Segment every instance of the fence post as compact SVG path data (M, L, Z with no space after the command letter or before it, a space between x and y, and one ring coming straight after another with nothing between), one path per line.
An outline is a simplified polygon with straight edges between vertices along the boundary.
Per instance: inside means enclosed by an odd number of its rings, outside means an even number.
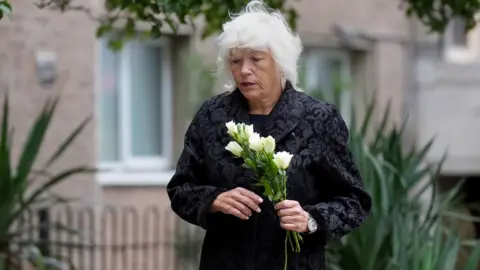
M39 243L38 247L43 255L46 256L50 256L50 233L49 229L50 225L50 213L48 208L42 208L37 211L37 212L39 223Z

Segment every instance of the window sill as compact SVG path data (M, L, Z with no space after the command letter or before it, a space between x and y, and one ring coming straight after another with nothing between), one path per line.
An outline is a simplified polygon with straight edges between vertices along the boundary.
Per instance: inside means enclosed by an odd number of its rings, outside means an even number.
M449 63L462 65L467 64L469 64L478 60L478 55L473 50L466 48L457 48L453 47L451 48L447 48L446 52L445 53L445 61Z
M172 170L170 171L165 171L143 172L101 172L97 174L97 180L100 185L105 187L110 186L144 187L145 186L166 186L174 174L176 172Z

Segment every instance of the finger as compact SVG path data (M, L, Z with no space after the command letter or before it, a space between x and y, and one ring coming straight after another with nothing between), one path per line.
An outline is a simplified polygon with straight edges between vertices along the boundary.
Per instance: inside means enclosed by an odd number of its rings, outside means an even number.
M280 217L291 216L300 216L301 214L301 209L297 208L285 208L277 211L277 215Z
M249 218L250 217L244 214L239 210L232 206L228 205L226 208L226 213L237 217L241 219L248 220Z
M263 199L259 196L253 192L244 188L238 188L239 192L243 195L249 197L249 198L257 203L262 203L263 201Z
M295 231L297 227L294 223L280 223L281 228L287 230L291 231Z
M244 204L238 201L233 198L228 198L227 201L228 205L229 205L234 208L238 210L245 215L249 217L253 214L252 213L248 207Z
M281 217L280 220L281 223L293 223L295 224L302 221L301 217L297 216L283 216L285 217Z
M258 212L262 211L260 209L260 208L256 202L250 198L242 194L238 193L234 194L231 198L247 206L252 210Z
M275 209L279 210L281 209L292 208L300 205L299 204L297 201L289 200L285 200L280 202L275 205Z

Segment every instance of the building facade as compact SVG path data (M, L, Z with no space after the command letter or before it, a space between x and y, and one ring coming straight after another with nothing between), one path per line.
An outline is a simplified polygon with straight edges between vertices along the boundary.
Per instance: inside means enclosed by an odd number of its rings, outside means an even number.
M441 177L438 182L441 189L449 189L462 180L466 182L463 188L466 206L462 206L459 210L467 215L471 214L480 218L480 212L474 204L480 202L480 154L479 150L480 144L480 79L480 27L476 27L468 32L465 31L465 22L459 18L451 22L444 35L433 35L428 33L425 28L417 24L414 33L415 76L413 92L416 98L410 101L413 114L417 116L413 124L418 142L424 144L434 138L434 143L427 157L429 161L437 162L445 158ZM466 238L480 237L480 222L472 223L465 221L459 221L463 227L462 233Z
M31 125L46 100L53 95L61 94L60 104L38 161L45 161L65 137L86 117L93 116L93 120L71 148L52 169L57 170L82 164L94 166L100 169L98 173L77 177L62 184L56 189L62 195L75 198L82 204L96 207L115 206L132 206L140 210L152 205L168 211L169 202L165 187L174 172L175 164L183 145L183 135L199 101L222 90L217 84L209 91L211 83L205 76L192 76L190 64L183 57L190 52L195 52L210 68L216 57L215 38L200 39L201 20L196 28L182 27L177 35L167 35L156 41L131 41L118 54L108 50L107 41L95 38L96 24L82 12L62 13L39 9L29 1L14 1L11 19L3 19L0 24L0 91L9 93L12 105L12 122L15 128L16 157ZM445 177L474 176L480 173L480 116L480 79L478 75L480 50L480 30L474 30L466 36L459 35L455 24L444 37L428 35L419 24L406 18L396 1L350 0L325 1L303 0L293 3L299 14L297 29L305 47L301 63L306 68L301 77L308 89L327 89L324 93L328 96L336 85L335 75L348 91L343 95L344 101L351 101L361 106L374 97L380 109L385 109L389 104L393 117L399 123L409 114L408 141L423 144L436 134L436 142L429 157L433 161L439 160L447 147L450 151L443 171ZM100 0L85 1L94 12L100 10ZM343 116L348 120L350 113L347 107L342 107Z

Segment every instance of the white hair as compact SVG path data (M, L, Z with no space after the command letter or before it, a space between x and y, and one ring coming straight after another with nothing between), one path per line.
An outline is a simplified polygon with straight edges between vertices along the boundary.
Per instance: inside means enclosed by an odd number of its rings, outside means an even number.
M237 15L231 16L231 20L222 25L223 31L217 39L218 52L217 63L218 74L220 78L226 80L225 86L227 90L231 90L235 87L235 83L231 74L228 69L227 61L231 50L237 48L248 48L257 50L270 51L285 79L290 81L295 89L299 90L298 85L298 76L297 63L303 47L300 39L298 35L294 35L285 19L279 11L270 10L262 1L254 0L247 4L244 10Z

